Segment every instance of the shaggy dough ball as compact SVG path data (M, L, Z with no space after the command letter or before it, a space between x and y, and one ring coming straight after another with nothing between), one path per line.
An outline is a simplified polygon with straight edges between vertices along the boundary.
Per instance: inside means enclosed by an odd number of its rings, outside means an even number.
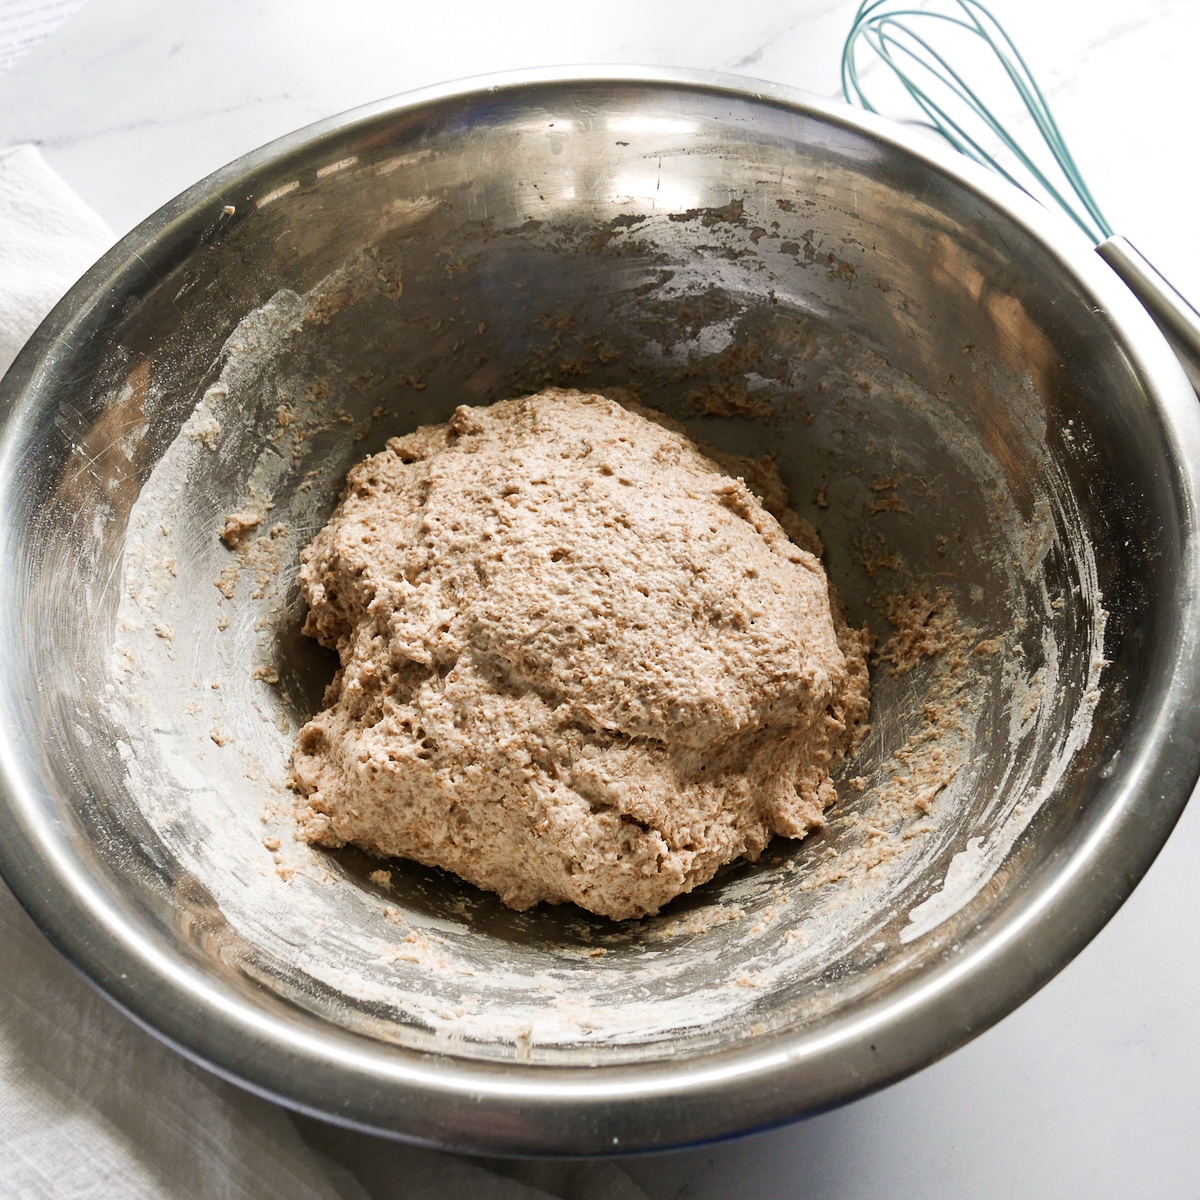
M326 695L327 707L300 732L293 765L301 835L331 848L351 842L380 857L401 856L450 870L518 908L565 900L616 919L650 914L740 856L755 859L775 833L797 838L816 825L835 794L829 773L864 733L868 707L865 631L850 630L832 611L815 532L786 508L786 493L771 463L704 454L676 424L639 406L575 391L553 390L483 408L459 408L447 424L419 429L354 468L332 519L304 552L300 584L311 609L304 630L338 652L342 665Z

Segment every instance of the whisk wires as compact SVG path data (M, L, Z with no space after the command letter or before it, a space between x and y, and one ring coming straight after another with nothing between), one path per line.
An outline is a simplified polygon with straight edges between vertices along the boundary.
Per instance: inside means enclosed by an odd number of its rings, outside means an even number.
M889 68L924 115L925 122L961 152L991 169L1036 198L1055 202L1095 244L1113 233L1078 169L1042 91L1010 35L980 0L946 0L941 8L915 8L901 0L862 0L843 49L841 71L844 98L872 112L880 112L866 93L859 71L858 53L862 42ZM1048 173L997 116L952 60L950 46L956 43L965 50L990 52L1026 109L1057 170Z

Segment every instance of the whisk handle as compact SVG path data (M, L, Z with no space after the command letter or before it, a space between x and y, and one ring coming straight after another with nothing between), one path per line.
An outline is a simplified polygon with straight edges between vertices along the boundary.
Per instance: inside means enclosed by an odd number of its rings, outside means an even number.
M1124 237L1116 234L1097 246L1097 252L1116 272L1144 306L1163 332L1185 369L1194 387L1200 394L1200 314L1174 286Z

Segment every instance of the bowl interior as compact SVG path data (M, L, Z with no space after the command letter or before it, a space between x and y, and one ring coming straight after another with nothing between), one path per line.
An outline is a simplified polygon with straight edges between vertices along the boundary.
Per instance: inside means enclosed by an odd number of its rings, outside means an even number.
M1104 817L1115 756L1136 746L1138 714L1177 619L1163 599L1181 552L1147 477L1168 455L1136 373L1076 278L1008 214L927 163L824 116L715 89L581 83L468 95L366 117L291 143L202 185L147 235L145 253L104 283L113 305L78 317L85 335L58 346L9 428L27 464L16 501L17 627L20 726L33 741L44 800L98 887L173 953L261 1011L452 1059L563 1065L676 1062L772 1035L815 1035L976 942ZM545 385L630 390L723 449L775 457L796 509L820 530L829 574L854 619L879 637L870 738L843 772L828 827L798 842L777 839L757 864L740 863L653 918L617 925L565 905L518 914L443 872L297 844L285 776L296 730L318 708L333 658L299 633L298 553L329 515L347 467L400 431ZM264 519L236 551L218 539L228 514L249 509Z

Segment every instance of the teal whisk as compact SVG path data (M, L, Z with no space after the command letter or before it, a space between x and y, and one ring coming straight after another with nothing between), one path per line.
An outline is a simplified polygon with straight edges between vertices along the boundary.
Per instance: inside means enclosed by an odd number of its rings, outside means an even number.
M960 152L988 167L1038 199L1062 209L1138 297L1170 341L1198 391L1200 387L1200 313L1124 238L1114 234L1076 165L1042 91L1013 40L989 9L977 0L943 0L939 5L918 9L908 0L862 0L843 49L841 70L844 98L874 113L879 111L867 94L860 72L860 54L866 49L890 70L923 120ZM970 77L975 62L998 72L1000 83L1013 89L1031 118L1037 136L1032 149L1025 146L993 112Z

